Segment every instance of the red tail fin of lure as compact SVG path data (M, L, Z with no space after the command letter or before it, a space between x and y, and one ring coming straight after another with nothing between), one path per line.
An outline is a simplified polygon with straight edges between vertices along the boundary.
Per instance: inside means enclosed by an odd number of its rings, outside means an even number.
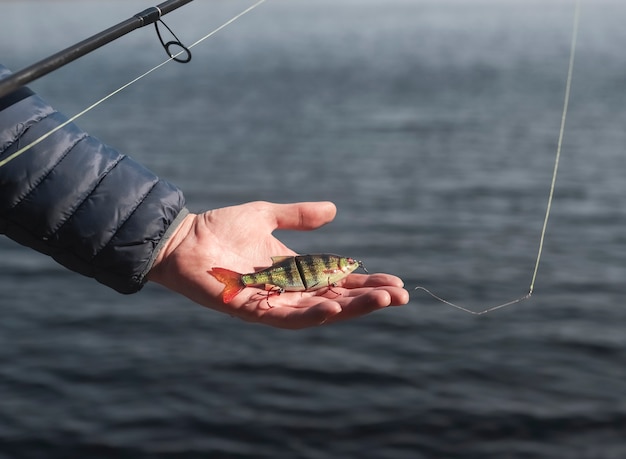
M245 288L241 274L224 268L215 267L210 271L207 272L217 279L217 280L225 285L222 295L223 302L228 303L240 292Z

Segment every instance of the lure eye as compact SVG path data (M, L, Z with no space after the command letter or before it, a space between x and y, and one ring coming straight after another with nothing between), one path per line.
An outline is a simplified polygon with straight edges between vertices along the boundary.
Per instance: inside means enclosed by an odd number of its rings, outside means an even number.
M369 274L362 261L357 260L352 258L346 258L347 262L350 266L354 265L358 265L358 267L362 268L365 272Z

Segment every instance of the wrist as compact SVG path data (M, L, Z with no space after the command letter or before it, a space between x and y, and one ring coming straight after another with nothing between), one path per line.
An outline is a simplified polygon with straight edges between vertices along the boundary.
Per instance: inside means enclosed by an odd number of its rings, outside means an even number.
M181 219L177 218L168 229L162 240L156 250L156 255L146 278L151 281L160 283L165 270L164 267L176 249L187 236L190 232L193 226L195 220L196 214L185 212Z

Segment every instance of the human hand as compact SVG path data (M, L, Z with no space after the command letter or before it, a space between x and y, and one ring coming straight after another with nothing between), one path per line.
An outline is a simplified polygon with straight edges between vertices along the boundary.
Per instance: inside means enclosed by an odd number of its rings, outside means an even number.
M207 272L214 267L222 267L242 273L248 273L270 265L272 256L297 255L272 235L275 229L312 230L332 221L336 213L334 204L327 202L284 204L254 202L213 210L198 215L192 214L187 216L161 250L147 278L183 295L199 304L251 322L257 322L280 328L297 329L354 318L388 306L406 304L410 298L399 277L386 274L351 274L330 291L326 289L309 292L287 292L271 296L271 307L265 290L247 287L225 305L220 297L224 286Z

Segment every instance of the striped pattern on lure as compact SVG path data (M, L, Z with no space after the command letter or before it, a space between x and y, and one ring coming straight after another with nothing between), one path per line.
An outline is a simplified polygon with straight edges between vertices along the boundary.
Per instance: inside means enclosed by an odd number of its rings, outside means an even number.
M209 273L225 285L222 295L223 302L228 303L246 287L255 287L266 286L266 289L280 293L287 291L312 291L327 287L331 287L355 270L360 267L367 271L362 262L351 258L330 254L315 254L311 255L287 256L278 256L272 257L273 264L269 267L253 273L242 274L223 268L215 267Z

